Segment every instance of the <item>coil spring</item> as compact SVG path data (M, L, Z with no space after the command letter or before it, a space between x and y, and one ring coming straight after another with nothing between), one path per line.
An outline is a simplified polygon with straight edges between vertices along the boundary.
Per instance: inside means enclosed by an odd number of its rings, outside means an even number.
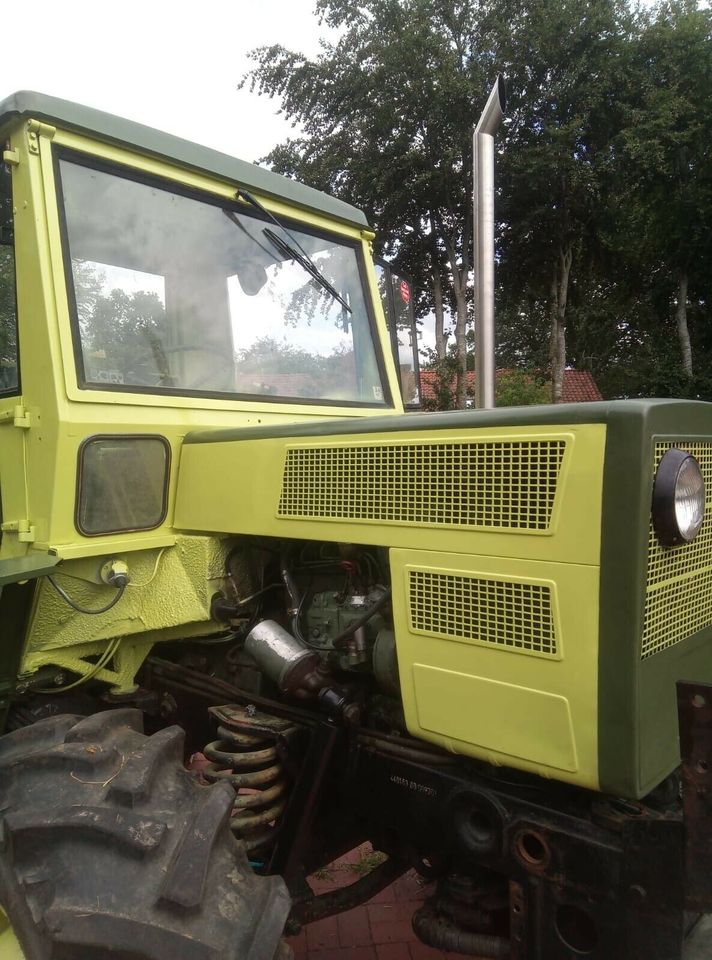
M230 726L219 724L217 729L218 739L204 747L203 753L210 762L203 770L204 777L213 782L221 780L229 782L237 791L231 821L231 829L245 844L249 853L253 852L269 843L287 801L287 783L277 741L293 730L287 723L231 707ZM224 720L226 708L212 708L210 712ZM265 720L271 729L265 729Z

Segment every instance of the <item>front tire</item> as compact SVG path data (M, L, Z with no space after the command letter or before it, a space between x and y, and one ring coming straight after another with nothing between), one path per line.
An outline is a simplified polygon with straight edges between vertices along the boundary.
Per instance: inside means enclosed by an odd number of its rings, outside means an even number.
M143 736L141 712L121 708L87 717L61 716L45 720L0 737L0 903L28 960L271 960L280 949L280 937L289 909L289 898L281 878L256 876L228 826L235 793L226 783L202 787L183 766L183 730L171 726L150 737Z

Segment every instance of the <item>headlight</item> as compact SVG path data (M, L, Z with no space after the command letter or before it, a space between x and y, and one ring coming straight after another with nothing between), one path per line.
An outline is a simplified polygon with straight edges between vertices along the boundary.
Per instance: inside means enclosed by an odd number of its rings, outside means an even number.
M673 448L665 453L658 467L654 483L652 511L654 527L661 544L670 546L694 540L703 523L705 508L705 488L703 475L698 461L690 454L677 448Z

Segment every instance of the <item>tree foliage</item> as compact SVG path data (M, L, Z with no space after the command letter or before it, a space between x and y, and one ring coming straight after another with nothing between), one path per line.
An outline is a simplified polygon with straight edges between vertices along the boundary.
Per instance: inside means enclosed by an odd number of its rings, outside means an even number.
M340 33L313 60L277 45L253 51L254 68L242 82L280 102L283 112L301 125L302 133L274 149L267 159L275 169L362 206L378 231L378 251L389 255L416 281L418 316L436 312L437 357L458 371L457 405L464 405L468 325L472 325L471 272L471 133L498 68L508 76L509 108L498 154L498 365L549 369L553 399L559 400L565 365L592 370L608 395L679 393L712 397L705 373L712 350L710 315L712 188L712 41L712 14L689 0L666 0L648 11L618 0L316 0L316 15ZM455 355L449 355L443 325L450 317Z
M314 61L277 45L253 51L256 66L246 81L259 92L280 98L284 112L302 125L304 135L276 148L268 159L274 169L346 198L364 209L379 229L379 253L397 254L397 267L411 274L419 290L441 289L443 302L452 314L460 367L464 371L466 330L471 308L467 291L472 258L470 205L472 156L471 128L462 118L472 118L481 106L486 84L485 66L479 54L486 28L474 15L473 0L368 0L357 5L349 0L318 0L317 14L342 33L336 44L326 45ZM418 307L427 311L432 301L425 295ZM464 377L459 377L460 400L464 400Z

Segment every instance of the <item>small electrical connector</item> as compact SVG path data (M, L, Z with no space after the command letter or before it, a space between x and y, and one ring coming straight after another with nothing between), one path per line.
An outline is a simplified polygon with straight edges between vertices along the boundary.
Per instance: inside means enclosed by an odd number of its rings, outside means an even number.
M121 560L111 559L103 564L100 570L100 577L102 582L107 585L121 589L126 587L130 581L129 572L127 563Z

